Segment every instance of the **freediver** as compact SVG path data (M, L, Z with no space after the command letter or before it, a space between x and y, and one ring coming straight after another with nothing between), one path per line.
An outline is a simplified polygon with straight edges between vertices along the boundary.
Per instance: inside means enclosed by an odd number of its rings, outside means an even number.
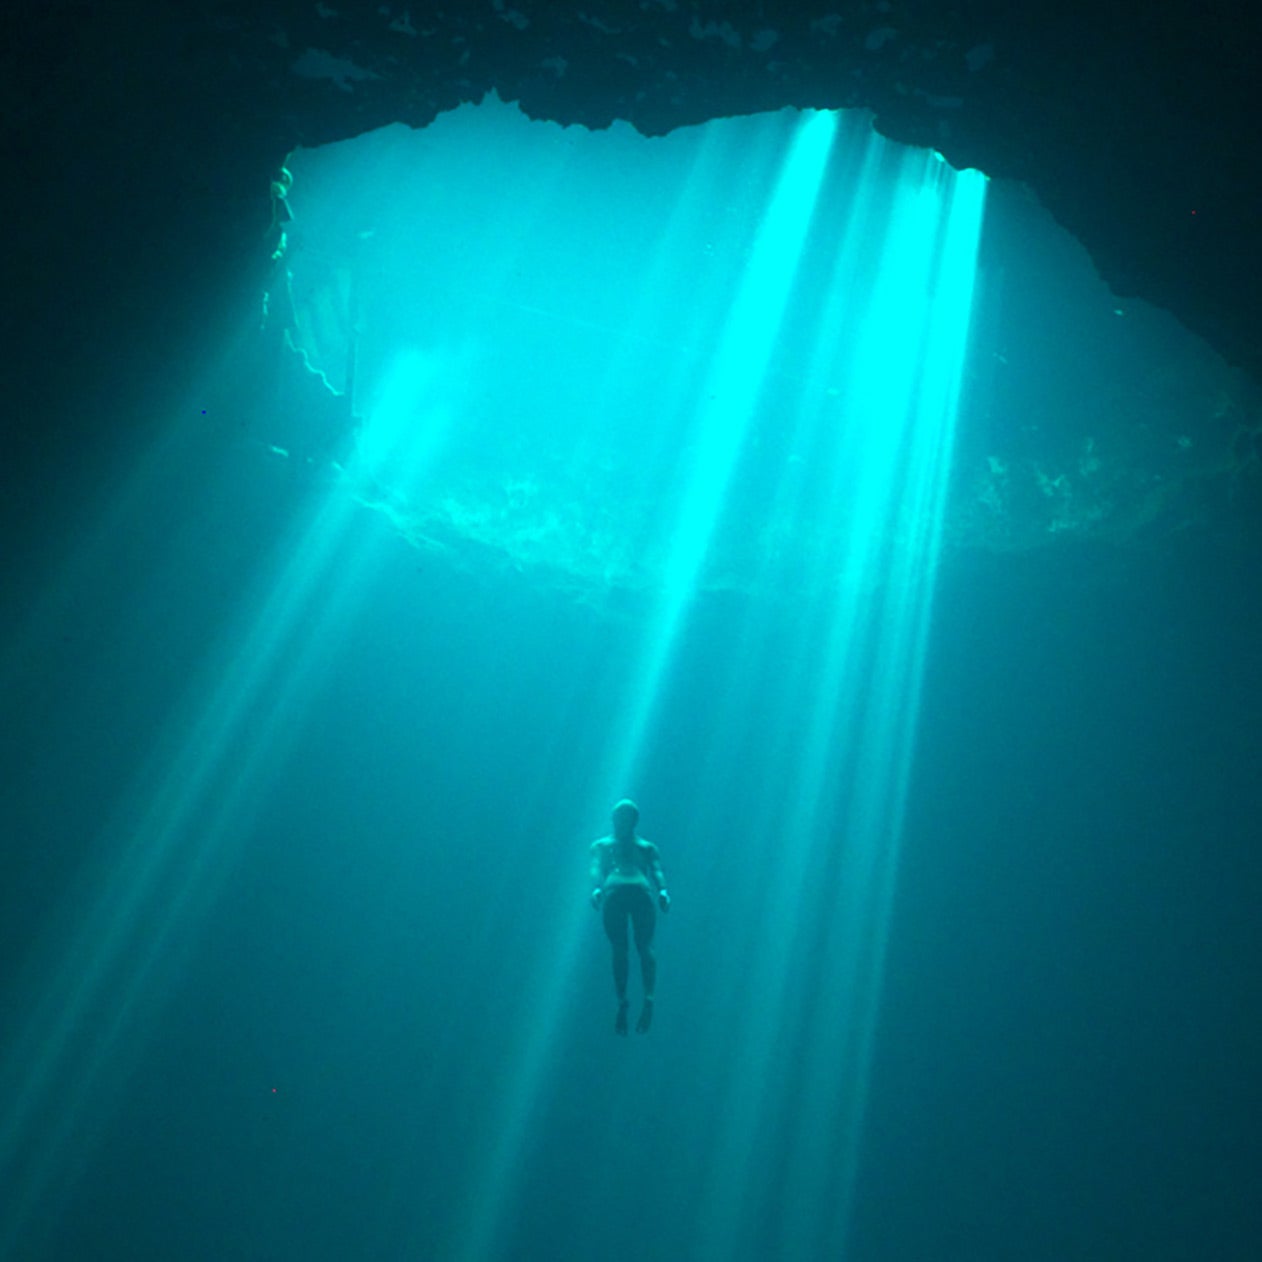
M633 927L635 945L640 958L643 989L643 1004L636 1028L640 1034L649 1031L653 1017L656 962L652 946L656 917L653 897L664 914L671 906L657 846L637 836L639 809L633 801L623 798L612 810L612 835L594 841L591 846L591 903L602 911L604 928L612 947L613 974L618 1003L615 1031L625 1036L628 1029L627 987L629 970L628 919Z

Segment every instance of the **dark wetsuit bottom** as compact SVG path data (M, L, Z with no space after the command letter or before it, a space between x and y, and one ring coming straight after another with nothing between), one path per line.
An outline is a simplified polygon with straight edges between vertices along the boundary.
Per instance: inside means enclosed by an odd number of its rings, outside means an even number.
M606 933L616 952L626 954L628 947L628 919L633 927L635 944L639 952L647 950L654 936L656 913L653 898L648 888L638 884L614 885L605 894L603 900L603 922Z

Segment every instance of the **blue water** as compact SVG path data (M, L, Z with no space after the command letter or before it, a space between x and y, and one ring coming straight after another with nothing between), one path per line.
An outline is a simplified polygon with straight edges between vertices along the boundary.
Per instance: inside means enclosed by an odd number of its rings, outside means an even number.
M249 380L210 405L240 411L200 443L170 446L96 539L78 540L6 647L5 814L6 1098L22 1109L3 1166L11 1196L0 1218L13 1259L664 1259L1242 1259L1258 1255L1262 1224L1253 1176L1259 1159L1258 789L1255 720L1262 694L1253 558L1236 543L1196 536L1131 550L1098 543L1016 553L948 552L939 571L887 920L885 954L871 965L872 1044L865 1059L840 960L857 910L849 779L804 833L794 777L809 760L811 676L801 671L803 605L715 588L688 604L631 785L608 775L653 604L642 589L606 603L495 553L414 546L328 467L269 455ZM661 853L674 907L657 921L657 1016L649 1035L618 1038L607 945L587 900L587 847L627 792ZM870 714L838 744L863 750ZM788 900L782 873L796 864L803 878Z

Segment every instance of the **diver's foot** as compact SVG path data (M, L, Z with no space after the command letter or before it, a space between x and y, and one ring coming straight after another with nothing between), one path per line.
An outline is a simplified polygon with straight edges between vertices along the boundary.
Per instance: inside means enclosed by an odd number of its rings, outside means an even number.
M615 1025L615 1032L620 1035L626 1035L628 1032L628 1014L629 1004L627 1000L623 999L619 1005Z
M636 1028L638 1033L647 1033L651 1026L654 1008L654 999L645 997Z

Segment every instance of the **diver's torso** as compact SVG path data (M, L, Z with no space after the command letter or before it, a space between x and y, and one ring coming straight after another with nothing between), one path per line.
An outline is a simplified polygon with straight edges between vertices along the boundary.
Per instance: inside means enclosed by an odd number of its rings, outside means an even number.
M609 843L608 852L609 869L604 882L606 888L633 884L649 888L648 872L651 861L652 848L637 838L630 846L614 840Z

